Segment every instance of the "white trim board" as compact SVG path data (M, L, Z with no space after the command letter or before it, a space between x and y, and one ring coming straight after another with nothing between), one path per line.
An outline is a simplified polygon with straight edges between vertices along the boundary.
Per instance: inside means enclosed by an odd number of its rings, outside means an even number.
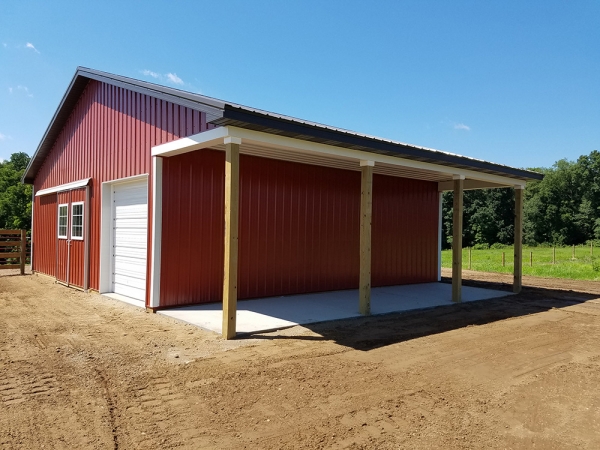
M99 292L103 294L111 291L112 256L112 185L138 181L149 178L147 173L134 176L107 181L101 183L101 203L100 236L100 255L99 278Z
M36 197L69 190L75 189L87 186L91 179L92 178L86 178L84 179L68 183L53 187L40 190L35 194Z
M489 187L525 185L527 181L519 179L486 173L475 170L456 168L443 165L362 151L318 143L231 126L224 126L156 146L152 148L152 156L159 156L168 157L206 148L209 148L224 144L226 139L234 139L242 145L247 144L280 148L292 152L316 155L325 155L329 157L356 161L358 169L359 162L366 160L387 165L422 170L443 175L445 179L450 180L455 176L460 176L472 180L477 180L491 184ZM243 147L239 150L243 152Z

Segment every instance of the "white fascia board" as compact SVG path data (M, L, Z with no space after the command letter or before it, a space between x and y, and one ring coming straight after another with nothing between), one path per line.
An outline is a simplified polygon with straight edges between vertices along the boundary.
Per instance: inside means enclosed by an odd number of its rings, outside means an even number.
M76 181L49 188L43 189L37 192L36 192L35 196L41 196L50 194L79 188L87 186L91 178L88 178Z
M249 144L259 145L267 145L273 147L287 149L291 151L319 155L326 155L336 158L347 159L359 161L369 161L375 164L379 163L424 170L477 180L504 185L525 185L525 181L476 171L477 170L462 169L386 155L334 146L257 131L231 126L223 126L151 148L153 156L173 156L192 151L224 144L226 138L236 138Z
M151 156L158 156L169 157L193 151L211 147L216 145L223 144L225 138L229 137L228 131L228 127L219 127L213 129L153 147L151 151Z

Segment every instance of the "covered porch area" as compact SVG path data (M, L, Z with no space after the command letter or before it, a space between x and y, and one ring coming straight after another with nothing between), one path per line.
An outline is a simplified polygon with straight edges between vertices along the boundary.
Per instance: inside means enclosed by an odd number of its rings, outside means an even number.
M336 291L237 301L236 325L238 334L251 334L282 329L298 325L307 325L322 322L356 318L363 316L358 308L358 290ZM371 289L371 315L382 315L429 308L453 304L452 297L452 284L435 282L419 284L377 287ZM222 306L218 303L211 303L158 311L158 313L220 334L223 334ZM513 294L506 291L462 286L462 302L484 301Z
M327 130L337 140L321 138L316 142L299 133L283 135L270 132L224 124L217 128L152 148L153 162L152 248L150 293L147 306L163 313L221 333L225 339L233 339L237 334L309 323L432 307L456 302L481 300L496 296L505 296L505 292L484 292L480 289L462 287L462 198L464 189L511 187L515 189L515 255L514 292L519 292L521 287L522 190L528 178L528 172L451 154L338 130ZM264 298L238 302L239 274L238 246L244 243L239 237L240 225L240 155L325 167L341 169L346 173L360 173L359 189L352 190L352 204L357 206L357 218L361 220L356 235L358 244L353 251L359 266L356 275L356 289ZM175 305L162 302L165 290L161 289L163 208L163 162L182 154L203 151L224 152L224 178L222 212L224 227L222 258L222 303L166 309ZM454 191L453 226L453 269L452 284L429 283L388 287L372 287L372 244L380 235L372 230L374 197L373 193L374 175L425 181L437 198L432 206L416 205L400 212L414 222L424 213L439 219L437 238L435 230L426 241L435 246L437 240L438 280L441 276L441 195L443 191ZM405 241L419 240L418 236L405 235ZM390 210L399 210L399 205L389 205ZM426 280L435 281L435 272ZM174 273L167 280L172 280L178 274Z

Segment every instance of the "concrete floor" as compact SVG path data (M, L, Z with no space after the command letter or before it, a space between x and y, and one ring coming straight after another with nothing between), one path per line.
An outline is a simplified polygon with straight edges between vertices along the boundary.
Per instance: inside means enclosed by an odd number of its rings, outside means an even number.
M237 332L246 334L280 329L297 325L352 318L361 316L358 310L358 290L337 291L238 301ZM373 315L384 314L453 304L451 300L451 284L437 283L430 283L372 288L371 309ZM213 303L158 311L159 313L218 333L222 332L222 303ZM463 286L462 290L463 302L479 301L511 295L510 292Z

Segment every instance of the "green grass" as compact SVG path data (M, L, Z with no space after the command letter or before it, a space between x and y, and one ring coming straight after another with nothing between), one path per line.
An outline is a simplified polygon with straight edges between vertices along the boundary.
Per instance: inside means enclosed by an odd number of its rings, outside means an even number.
M592 263L595 259L596 268L600 270L600 248L594 250L594 256L590 257L590 247L576 246L575 251L575 259L572 258L573 251L572 247L556 247L556 264L553 264L553 248L523 247L523 274L533 276L600 281L600 271L594 271ZM513 246L502 249L472 250L471 269L478 271L506 273L513 273ZM451 268L452 260L452 250L443 250L442 255L442 267ZM469 248L464 248L463 253L463 269L469 269ZM505 266L502 266L502 252L505 252ZM533 252L533 266L530 266L530 252Z

